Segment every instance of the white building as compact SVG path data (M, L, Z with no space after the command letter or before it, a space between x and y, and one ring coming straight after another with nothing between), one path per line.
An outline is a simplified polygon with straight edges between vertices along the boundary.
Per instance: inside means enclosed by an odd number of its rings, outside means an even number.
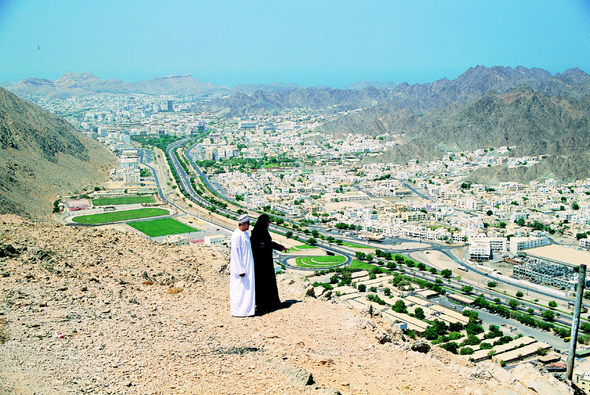
M204 243L207 245L215 245L220 244L226 241L227 240L227 236L223 234L214 234L212 235L208 235L204 237Z
M544 246L549 244L549 239L546 237L513 237L510 241L510 252L515 255L520 251L527 249L539 247Z
M491 250L488 238L483 238L481 239L474 239L471 243L469 247L469 259L473 261L488 261L491 257Z

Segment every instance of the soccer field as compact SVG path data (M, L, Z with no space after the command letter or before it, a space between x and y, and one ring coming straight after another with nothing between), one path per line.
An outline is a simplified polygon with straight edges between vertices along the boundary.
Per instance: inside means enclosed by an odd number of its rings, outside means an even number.
M325 268L341 264L347 259L343 256L316 256L312 257L296 257L296 264L298 267L315 268Z
M149 203L154 203L155 201L154 196L129 196L127 197L103 198L98 198L92 200L94 206L117 205L126 204Z
M128 225L151 237L155 237L168 235L195 232L199 230L171 218L163 218L165 219L160 219L145 221L137 221L128 223Z
M144 208L140 209L120 211L116 211L99 214L86 215L74 217L72 221L76 223L87 224L97 224L120 221L134 219L145 218L164 215L168 215L169 211L164 209L156 208Z

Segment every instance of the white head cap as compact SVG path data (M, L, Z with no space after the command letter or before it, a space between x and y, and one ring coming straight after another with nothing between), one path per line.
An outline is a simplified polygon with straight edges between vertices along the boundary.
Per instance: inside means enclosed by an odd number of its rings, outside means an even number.
M250 220L247 214L244 214L239 217L238 218L238 225L240 225L250 221Z

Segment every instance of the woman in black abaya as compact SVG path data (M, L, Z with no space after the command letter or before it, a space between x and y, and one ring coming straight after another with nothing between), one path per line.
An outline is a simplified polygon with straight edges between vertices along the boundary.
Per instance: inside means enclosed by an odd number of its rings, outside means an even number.
M286 247L272 241L268 228L270 224L270 217L266 214L262 214L258 219L251 233L251 244L254 261L256 307L258 313L262 313L276 309L280 306L280 301L276 282L276 278L273 261L273 250L288 251Z

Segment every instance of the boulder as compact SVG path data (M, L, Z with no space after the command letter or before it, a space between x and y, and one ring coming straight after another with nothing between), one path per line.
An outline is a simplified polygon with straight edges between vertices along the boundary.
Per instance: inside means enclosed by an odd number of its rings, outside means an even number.
M392 342L392 338L391 337L388 333L380 331L376 333L376 338L380 344L383 344Z
M332 291L330 290L326 290L322 293L321 298L321 299L326 300L331 300L332 296Z
M429 352L431 348L430 344L427 342L422 340L418 340L412 344L411 349L413 351L420 352L425 354Z
M290 369L285 372L294 384L302 386L306 386L314 384L314 380L312 374L302 369Z
M573 393L571 389L564 383L558 380L553 375L542 375L531 363L525 363L517 366L511 370L512 375L526 387L534 391L539 394L564 394Z

